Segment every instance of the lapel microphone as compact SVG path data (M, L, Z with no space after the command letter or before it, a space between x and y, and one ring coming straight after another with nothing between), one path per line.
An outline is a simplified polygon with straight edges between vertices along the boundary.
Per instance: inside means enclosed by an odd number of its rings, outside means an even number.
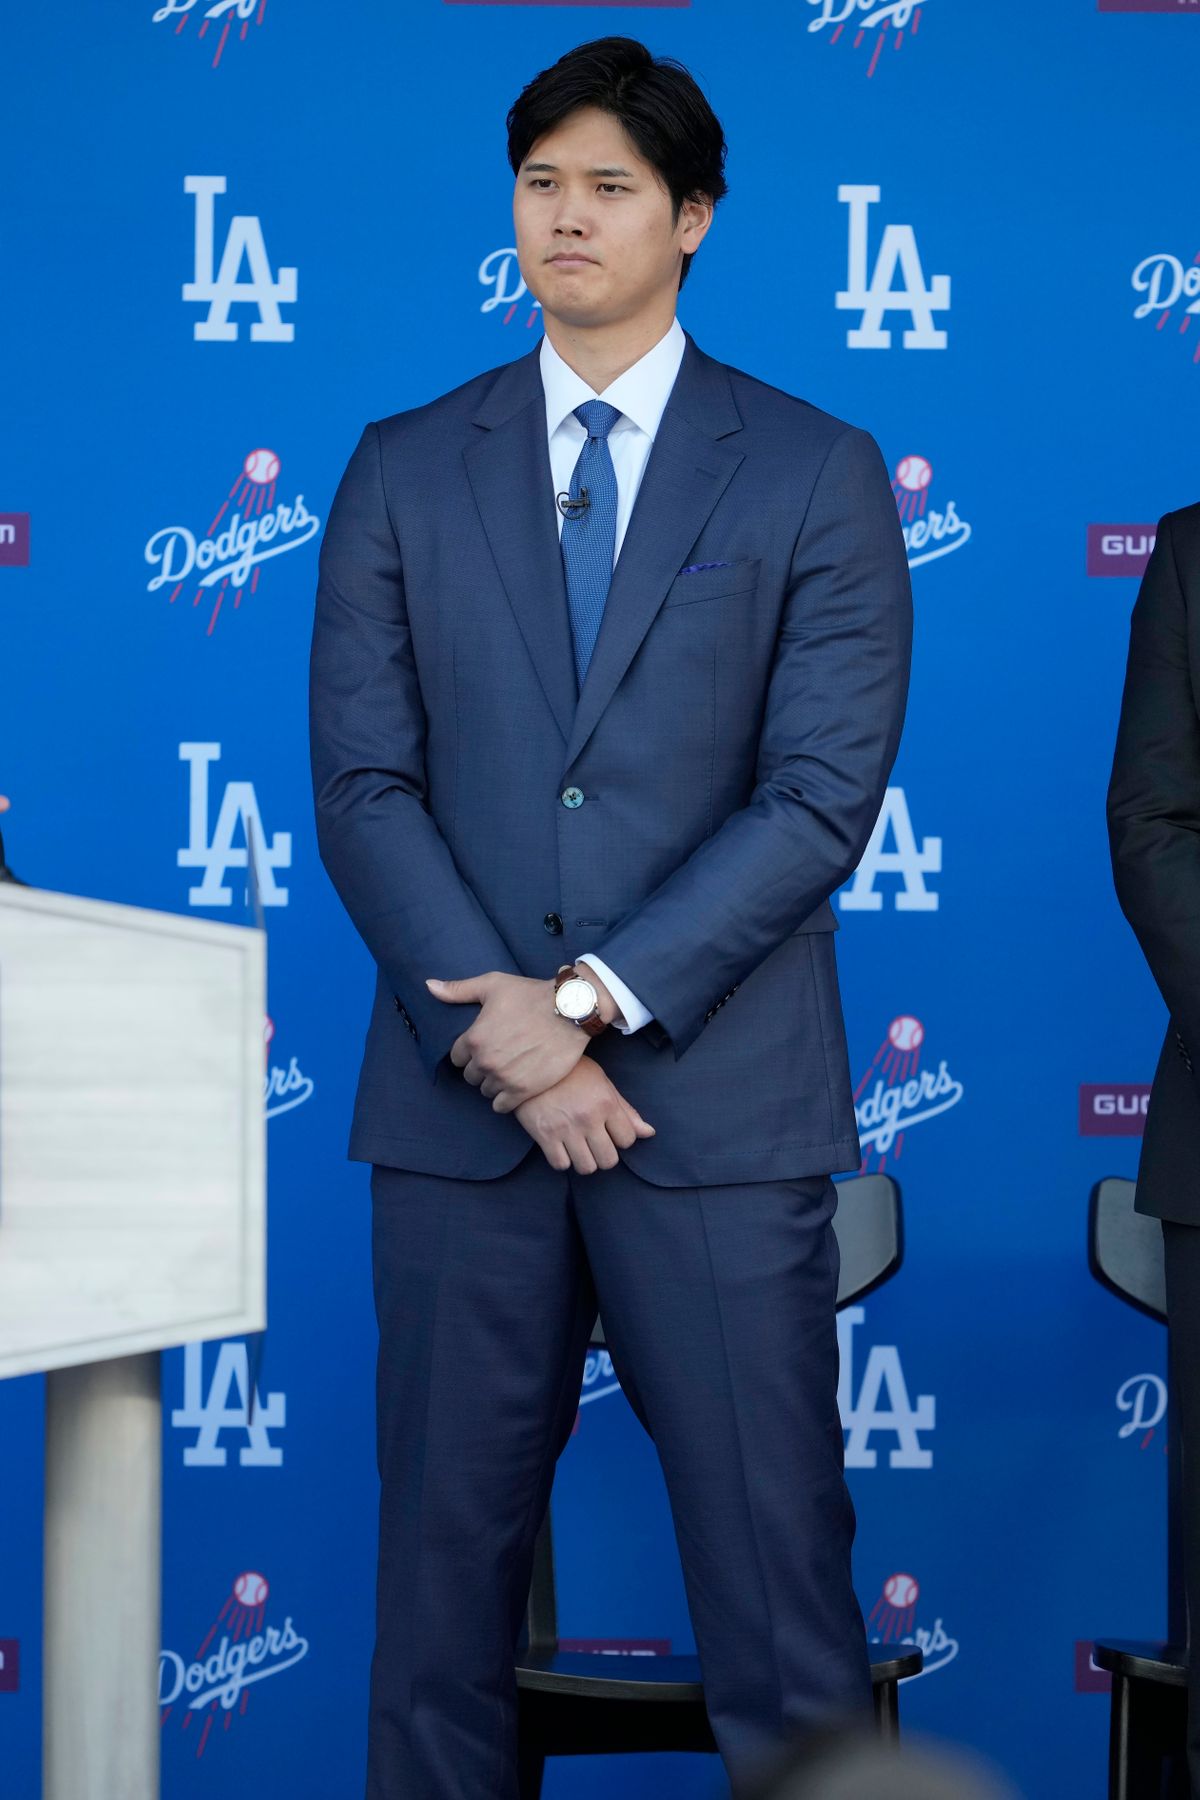
M565 517L569 518L577 516L590 505L587 487L582 487L578 497L572 497L569 492L561 492L556 495L556 501L560 510Z

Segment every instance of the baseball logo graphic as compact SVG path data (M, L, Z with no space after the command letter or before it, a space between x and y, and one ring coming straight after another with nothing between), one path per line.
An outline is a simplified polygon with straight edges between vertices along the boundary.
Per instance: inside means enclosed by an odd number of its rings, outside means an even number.
M884 1597L889 1604L898 1611L905 1611L915 1606L919 1595L919 1585L915 1578L905 1573L898 1573L893 1575L885 1582L883 1591Z
M245 459L243 469L245 476L251 481L259 485L265 485L277 480L280 469L280 460L274 452L260 447L250 452ZM907 463L918 459L908 458Z
M894 482L907 491L913 493L919 492L928 486L932 478L932 466L926 458L918 455L908 455L902 458L896 469Z
M192 588L191 609L198 608L207 595L211 603L205 634L211 637L227 597L234 612L257 594L262 566L310 542L320 528L321 520L309 511L300 492L291 500L276 500L282 460L274 450L260 446L245 454L230 488L212 513L206 528L199 531L179 522L152 533L143 556L154 571L146 585L149 593L168 587L172 607Z
M164 1646L160 1654L158 1700L163 1727L174 1713L180 1733L186 1733L192 1758L202 1760L211 1738L219 1743L236 1719L244 1717L260 1683L293 1668L308 1655L309 1641L296 1628L289 1614L281 1624L266 1624L265 1605L270 1585L264 1576L249 1569L238 1575L218 1612L201 1635L191 1658Z
M234 1584L233 1593L240 1604L248 1608L256 1608L264 1604L269 1592L269 1585L263 1576L255 1572L244 1572L238 1576Z
M176 40L184 33L213 51L210 67L217 69L220 65L231 35L235 35L238 42L245 42L252 25L257 27L263 24L267 0L214 0L208 4L194 0L166 0L152 13L152 23L159 24L175 21L171 34ZM194 14L200 21L195 30L188 32L187 27Z
M915 1619L915 1608L920 1586L915 1578L905 1572L898 1572L885 1579L880 1597L868 1617L868 1625L876 1634L875 1641L892 1642L911 1641Z
M910 569L941 558L965 546L973 534L970 523L962 518L953 499L934 500L931 492L934 472L931 461L923 455L908 452L897 462L891 484L903 530Z
M893 1019L888 1029L888 1040L895 1049L906 1052L918 1050L924 1040L924 1028L920 1021L913 1016L903 1015Z
M888 47L899 52L907 41L918 42L924 10L931 0L806 0L815 13L809 18L807 30L810 35L828 32L825 41L832 46L841 43L864 53L867 78L873 78Z
M883 1173L890 1155L900 1159L907 1131L939 1116L963 1100L963 1084L951 1074L944 1058L933 1065L921 1066L927 1028L915 1015L901 1014L891 1020L884 1037L854 1091L855 1116L863 1155L860 1172L868 1172L875 1157L876 1172Z

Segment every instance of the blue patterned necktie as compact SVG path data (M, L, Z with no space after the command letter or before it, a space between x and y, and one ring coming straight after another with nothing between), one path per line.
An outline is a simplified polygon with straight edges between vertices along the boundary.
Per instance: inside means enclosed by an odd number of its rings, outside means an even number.
M622 412L610 404L595 398L572 409L589 434L573 470L569 491L574 499L586 488L589 503L579 513L564 516L561 544L578 682L581 689L602 619L613 568L617 507L617 486L607 436Z

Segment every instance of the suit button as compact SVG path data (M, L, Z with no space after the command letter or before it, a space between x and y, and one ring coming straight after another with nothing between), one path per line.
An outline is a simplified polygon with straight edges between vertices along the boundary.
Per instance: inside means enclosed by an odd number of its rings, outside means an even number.
M561 803L568 808L577 808L583 804L585 796L578 787L570 786L563 790L560 796Z
M543 924L546 931L552 934L561 934L563 930L563 923L560 915L554 912L549 912L544 916Z

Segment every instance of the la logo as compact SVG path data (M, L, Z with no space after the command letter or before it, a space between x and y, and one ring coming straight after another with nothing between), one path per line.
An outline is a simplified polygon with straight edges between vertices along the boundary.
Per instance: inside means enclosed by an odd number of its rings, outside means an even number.
M865 1313L862 1307L848 1307L836 1316L839 1351L838 1405L845 1437L845 1467L857 1469L875 1469L879 1455L869 1442L874 1434L883 1433L895 1439L887 1454L890 1469L930 1469L933 1463L933 1451L922 1443L922 1435L934 1431L936 1416L935 1396L919 1394L914 1405L910 1396L896 1345L875 1345L870 1348L856 1393L854 1382L854 1330L864 1322Z
M239 1466L279 1467L283 1460L283 1449L272 1442L270 1431L286 1426L286 1398L283 1392L269 1392L265 1405L255 1387L253 1419L250 1415L250 1383L247 1346L243 1341L221 1342L206 1395L203 1382L203 1345L198 1342L184 1346L184 1404L172 1410L172 1427L195 1430L197 1439L183 1450L184 1466L225 1467L228 1451L217 1441L222 1430L242 1431L246 1440L239 1449Z
M208 302L208 316L193 323L196 341L237 341L240 326L229 318L230 306L236 302L256 304L259 317L250 327L251 342L294 342L294 324L282 320L279 306L297 301L297 268L281 266L276 277L272 272L258 216L236 215L230 220L219 267L214 277L215 241L214 197L227 191L225 176L186 176L183 189L195 198L195 253L194 280L183 285L182 296L185 302ZM249 279L240 280L243 262L247 263Z
M884 896L874 885L881 874L900 876L903 884L894 894L895 911L930 912L938 910L939 895L927 887L924 875L942 872L942 839L928 836L917 843L903 787L887 787L878 819L850 885L839 894L839 908L848 911L879 912L884 908ZM886 848L890 832L894 848Z
M288 888L279 886L274 879L274 869L291 867L292 845L290 832L274 832L268 844L254 787L249 781L231 781L226 784L211 840L208 835L209 805L208 769L221 753L220 743L180 743L179 758L190 763L189 843L177 851L177 867L204 869L204 881L188 890L189 905L227 907L232 904L232 890L224 881L229 868L248 868L250 846L253 838L255 874L262 906L282 906L288 903ZM233 840L240 826L246 842L236 846Z
M837 309L859 311L862 315L859 325L846 332L849 348L891 348L893 333L882 325L885 312L907 312L912 320L902 339L904 349L945 349L948 341L946 331L935 327L933 313L950 309L950 277L938 274L927 287L912 225L886 225L870 279L867 274L869 208L882 199L879 186L843 185L838 188L838 201L849 206L848 288L836 296ZM903 285L893 286L898 271Z

